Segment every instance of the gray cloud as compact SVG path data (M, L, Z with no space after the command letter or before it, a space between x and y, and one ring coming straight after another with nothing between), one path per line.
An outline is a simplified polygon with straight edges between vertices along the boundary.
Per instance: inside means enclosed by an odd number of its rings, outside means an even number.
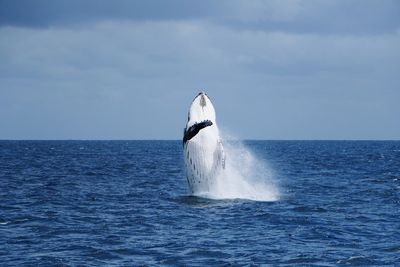
M96 13L82 23L79 13L71 12L75 18L66 15L65 22L57 24L49 18L40 26L31 24L5 23L0 28L0 123L2 127L0 138L35 139L134 139L138 138L173 139L180 138L189 103L198 90L205 89L215 102L220 124L243 138L294 139L391 139L400 137L400 126L397 122L400 109L396 101L399 97L400 35L389 22L383 23L378 30L353 28L353 35L337 26L331 33L320 27L317 32L306 26L304 31L293 26L290 30L268 30L266 24L272 21L283 29L287 23L301 23L309 15L308 20L323 24L330 19L321 18L326 10L341 10L348 6L342 2L318 2L313 6L301 1L291 3L252 1L250 6L237 1L214 13L194 10L185 14L171 13L168 18L146 12L136 19L129 19L119 14L114 18ZM392 2L388 1L380 13L390 15ZM368 2L364 10L373 10L373 2ZM360 22L370 20L358 14ZM356 17L348 18L346 22L357 21ZM212 4L207 3L202 7L206 10ZM386 21L396 20L389 16Z
M75 0L63 1L41 0L24 0L18 1L2 0L0 3L0 25L34 27L65 26L74 26L84 23L91 23L103 20L112 20L116 19L121 20L147 21L156 20L168 20L185 19L202 18L213 15L216 11L211 10L214 5L212 0L200 1L186 1L172 0L168 1L156 0L138 0L134 1L126 0L109 1L105 0L87 0L83 1Z
M256 0L252 1L234 0L214 1L210 0L200 1L191 0L187 1L175 0L166 1L160 0L138 0L134 1L124 0L111 1L101 0L87 0L83 1L75 0L63 1L41 0L22 0L18 1L8 0L0 0L0 25L32 27L49 27L53 26L74 27L83 23L93 23L106 20L160 21L169 20L207 20L235 28L272 31L311 32L318 33L344 33L351 34L384 33L396 31L400 25L400 3L395 0L340 0L334 1L312 0Z

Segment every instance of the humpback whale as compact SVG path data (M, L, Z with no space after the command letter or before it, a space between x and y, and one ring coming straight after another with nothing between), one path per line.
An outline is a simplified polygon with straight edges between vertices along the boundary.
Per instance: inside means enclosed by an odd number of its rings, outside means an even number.
M225 168L225 155L216 120L215 109L208 96L204 92L200 92L194 99L191 104L189 109L187 122L184 131L183 141L184 161L187 181L191 194L199 194L208 193L213 186L217 181L218 177Z

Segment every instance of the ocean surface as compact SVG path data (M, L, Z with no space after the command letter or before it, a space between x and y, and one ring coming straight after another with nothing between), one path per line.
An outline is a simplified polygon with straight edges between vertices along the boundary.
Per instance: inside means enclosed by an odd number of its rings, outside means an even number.
M208 199L189 195L183 165L181 141L0 141L0 266L153 266L157 265L176 266L222 266L295 265L340 266L355 265L400 266L400 141L245 141L244 145L268 168L279 193L275 199L260 201L245 199Z

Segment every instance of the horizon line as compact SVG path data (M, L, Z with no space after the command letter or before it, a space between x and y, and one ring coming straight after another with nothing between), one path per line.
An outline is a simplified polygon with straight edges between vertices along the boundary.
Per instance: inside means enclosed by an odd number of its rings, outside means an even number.
M2 141L182 141L182 139L0 139L0 143ZM400 141L400 137L399 139L271 139L249 138L244 138L242 139L226 139L224 140L231 141Z

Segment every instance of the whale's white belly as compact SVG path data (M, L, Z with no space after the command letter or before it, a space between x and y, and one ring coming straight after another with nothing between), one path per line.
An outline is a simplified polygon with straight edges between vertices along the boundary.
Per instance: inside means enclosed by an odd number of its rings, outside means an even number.
M219 133L215 118L215 110L210 100L204 93L200 93L193 101L190 108L188 116L188 121L185 129L183 141L184 151L184 160L186 175L190 191L194 194L208 193L214 186L222 169L224 168L224 156L222 144L220 140Z
M186 175L191 193L196 193L205 192L209 191L215 182L217 172L213 171L214 165L214 153L217 149L218 139L206 132L210 129L205 129L189 142L185 144L184 149L184 158L186 173Z

